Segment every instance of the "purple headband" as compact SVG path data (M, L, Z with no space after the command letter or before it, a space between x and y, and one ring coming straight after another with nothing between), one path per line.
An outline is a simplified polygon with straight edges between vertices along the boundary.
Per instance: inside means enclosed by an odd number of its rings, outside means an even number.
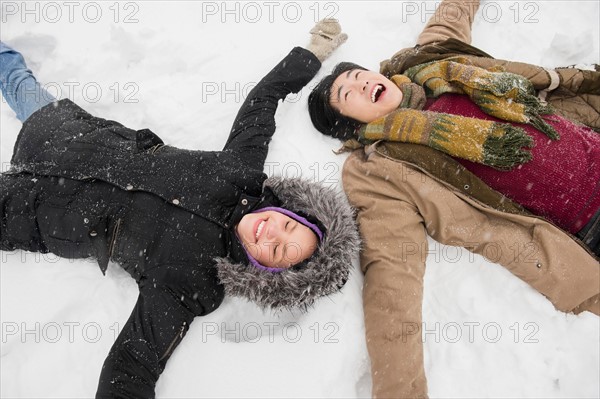
M304 217L300 216L293 212L283 208L277 207L266 207L250 212L255 213L267 211L275 211L283 214L299 222L312 230L318 237L320 242L323 238L323 234L317 225L310 222Z
M320 243L323 238L323 234L317 225L310 222L305 218L293 212L283 208L277 207L266 207L264 208L258 209L251 212L251 213L255 213L269 211L275 211L285 215L295 220L309 228L316 234ZM242 247L246 253L250 262L256 267L262 270L267 271L273 273L278 273L287 269L285 268L274 268L265 266L259 263L246 249L242 244Z

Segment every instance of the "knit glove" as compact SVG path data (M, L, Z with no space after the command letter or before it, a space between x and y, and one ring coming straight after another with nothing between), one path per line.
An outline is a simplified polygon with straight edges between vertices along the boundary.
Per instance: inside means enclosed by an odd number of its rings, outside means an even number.
M311 40L307 48L310 51L322 62L338 47L346 41L348 37L346 33L341 33L341 27L336 19L323 19L316 24L310 31L311 35Z

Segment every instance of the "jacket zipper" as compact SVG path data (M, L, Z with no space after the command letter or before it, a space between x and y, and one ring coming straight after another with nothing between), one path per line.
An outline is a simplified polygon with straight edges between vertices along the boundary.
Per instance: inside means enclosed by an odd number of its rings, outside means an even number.
M157 152L164 144L157 144L155 145L149 149L150 154L153 154Z
M419 166L408 161L396 159L384 153L377 148L377 144L382 140L379 140L371 145L369 149L365 148L365 152L367 156L374 152L390 160L397 162L403 162L418 170L438 182L442 184L454 192L463 195L467 197L481 206L503 213L510 213L499 210L476 199L470 195L459 190L455 187L444 181L438 178ZM577 237L561 228L551 221L540 216L529 213L528 215L521 215L519 216L531 217L550 224L558 229L572 239L590 255L595 259L597 259L596 255Z
M115 227L113 229L113 233L111 238L111 242L109 248L109 258L112 258L119 231L122 219L119 218L116 223Z
M178 340L179 342L183 337L184 330L185 330L186 323L185 320L180 328L178 333L172 341L167 348L165 352L158 361L160 362L161 361L171 354Z

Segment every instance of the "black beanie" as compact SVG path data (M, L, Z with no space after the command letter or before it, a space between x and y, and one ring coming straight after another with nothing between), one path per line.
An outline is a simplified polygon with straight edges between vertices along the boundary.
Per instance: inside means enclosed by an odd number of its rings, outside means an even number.
M356 69L367 70L366 68L350 62L343 62L336 65L331 74L323 78L314 88L309 95L308 102L309 113L313 124L317 130L326 135L343 140L347 140L355 137L355 130L363 123L343 115L332 107L330 103L330 96L333 85L338 76L345 72Z

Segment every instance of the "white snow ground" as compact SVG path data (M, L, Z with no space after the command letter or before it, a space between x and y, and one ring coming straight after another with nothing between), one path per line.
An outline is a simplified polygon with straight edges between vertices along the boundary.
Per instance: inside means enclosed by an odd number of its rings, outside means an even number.
M304 45L314 21L329 15L338 18L351 38L324 65L318 79L339 61L350 60L376 70L379 61L412 44L434 8L435 2L203 2L180 1L82 2L31 2L1 1L0 38L22 52L41 83L62 97L69 97L94 114L119 121L133 129L150 128L170 144L191 149L221 149L247 88L261 77L295 45ZM588 312L577 316L557 312L547 300L503 268L459 248L442 246L432 241L426 276L424 308L426 369L431 398L524 397L599 398L600 319ZM218 310L203 319L197 318L157 384L158 398L258 397L370 397L369 362L365 344L361 302L362 277L355 262L353 275L341 293L322 300L309 314L265 313L244 300L228 298ZM137 295L136 283L114 263L104 278L93 261L75 261L25 252L3 253L0 278L2 340L0 393L3 398L93 398L102 363L120 326L126 321ZM495 56L550 66L600 62L599 32L600 10L598 1L483 1L473 28L473 44ZM277 114L278 130L272 142L266 172L323 180L341 189L340 172L345 157L331 153L340 144L319 134L311 125L306 108L307 89L281 106ZM0 160L5 171L21 124L2 99Z

